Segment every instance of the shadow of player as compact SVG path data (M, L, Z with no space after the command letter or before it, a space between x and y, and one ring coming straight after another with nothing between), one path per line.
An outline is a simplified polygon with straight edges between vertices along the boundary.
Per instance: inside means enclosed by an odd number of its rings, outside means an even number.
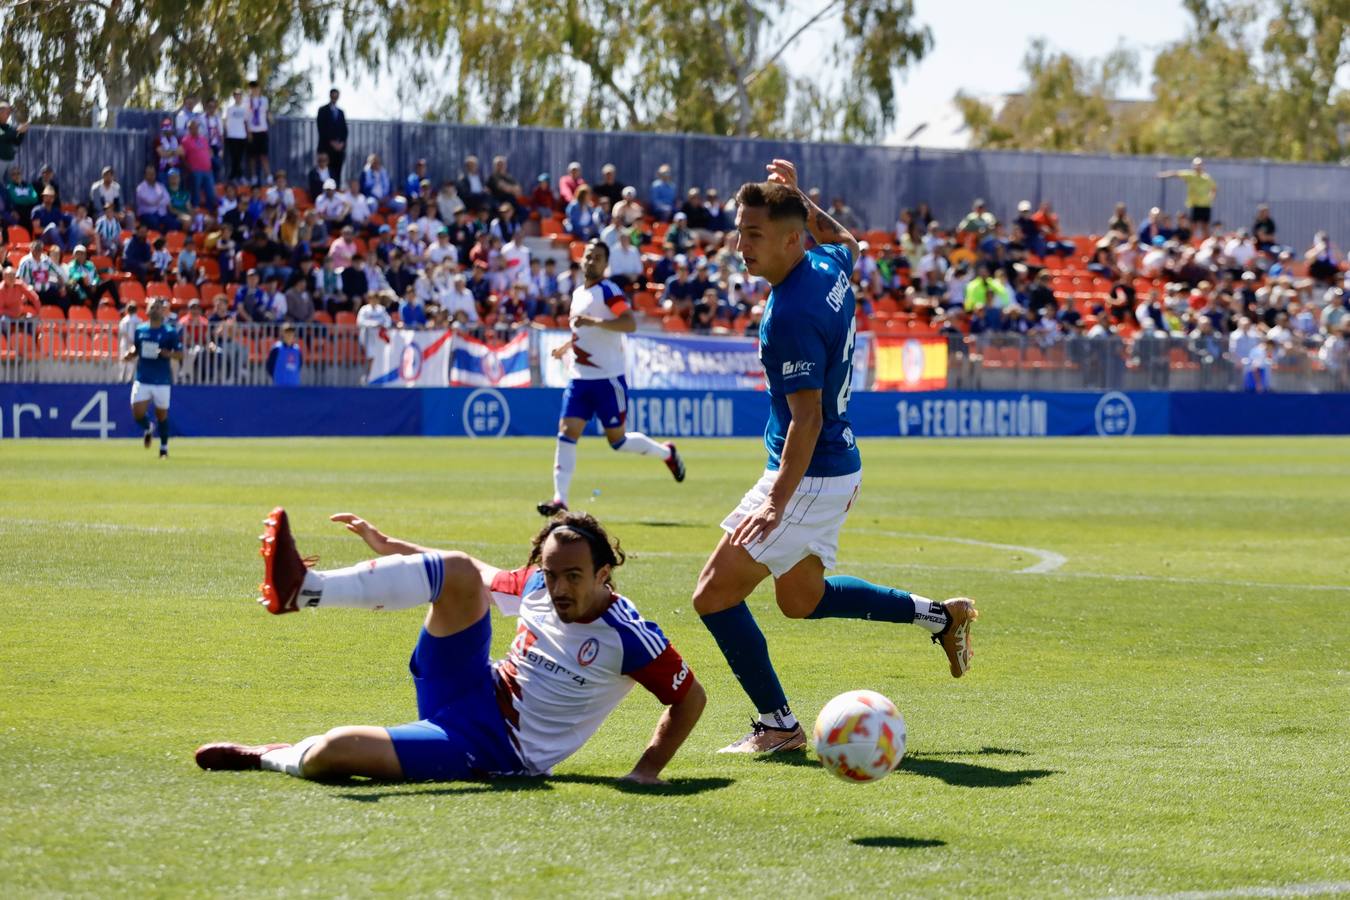
M947 842L940 839L919 838L887 835L885 836L872 836L858 837L850 839L850 843L857 846L873 848L900 849L914 849L946 846Z
M348 790L338 794L340 798L367 803L375 803L387 798L451 796L493 792L504 793L553 790L555 784L585 784L611 788L619 792L655 796L689 796L727 787L734 783L734 779L718 777L696 778L674 778L661 785L645 785L598 776L576 775L563 775L546 778L507 777L478 782L399 784L384 782L350 780L330 783Z

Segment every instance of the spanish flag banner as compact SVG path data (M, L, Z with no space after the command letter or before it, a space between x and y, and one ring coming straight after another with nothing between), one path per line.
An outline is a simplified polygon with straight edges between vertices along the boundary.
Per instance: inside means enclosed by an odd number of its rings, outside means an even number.
M875 390L916 391L941 390L947 388L948 364L948 348L946 338L937 336L906 338L876 335Z

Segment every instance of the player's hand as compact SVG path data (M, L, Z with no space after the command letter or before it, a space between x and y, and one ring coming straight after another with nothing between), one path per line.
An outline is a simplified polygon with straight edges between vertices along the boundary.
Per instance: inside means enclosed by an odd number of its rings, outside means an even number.
M732 534L731 539L733 545L747 547L756 542L766 539L781 522L781 514L776 505L770 500L765 499L761 506L740 522Z
M330 521L344 524L348 531L360 537L376 552L381 552L386 537L374 525L354 514L344 512L330 516Z
M666 785L667 782L655 775L644 773L636 769L619 780L622 782L650 786L659 786Z
M575 327L597 326L601 324L602 320L596 317L581 315L576 315L571 318L571 324Z
M794 164L788 160L780 159L775 159L765 167L769 173L767 181L783 184L791 188L799 190L797 172Z
M572 346L570 341L569 341L555 348L551 353L552 359L561 359L570 351Z

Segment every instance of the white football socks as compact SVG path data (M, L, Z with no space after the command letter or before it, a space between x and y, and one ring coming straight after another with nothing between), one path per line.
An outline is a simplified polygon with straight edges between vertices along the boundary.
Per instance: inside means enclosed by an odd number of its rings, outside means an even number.
M381 557L346 568L321 572L312 569L306 572L298 600L301 606L327 606L362 608L377 610L398 610L412 608L435 600L440 594L444 578L444 557L438 553L422 553L413 555Z
M576 468L577 448L576 442L559 435L556 445L553 479L554 483L554 499L567 504L571 481Z
M790 730L798 726L798 721L787 705L777 710L759 715L759 721L766 726L784 730Z
M934 634L940 633L946 626L949 620L946 611L942 604L916 594L911 594L915 609L914 624L921 626Z
M320 740L321 736L315 735L306 738L291 747L274 750L264 754L260 759L261 768L303 778L303 760L306 753L314 743Z
M670 451L668 447L653 440L644 434L636 432L627 432L622 443L613 447L617 452L634 453L649 456L655 456L664 460L670 458Z

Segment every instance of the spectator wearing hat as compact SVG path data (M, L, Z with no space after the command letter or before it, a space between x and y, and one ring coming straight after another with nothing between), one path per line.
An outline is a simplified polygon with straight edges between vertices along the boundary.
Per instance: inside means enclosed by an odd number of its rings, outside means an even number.
M294 324L288 322L281 327L279 340L273 344L266 361L266 371L272 379L275 386L295 387L301 385L301 373L303 362L303 352L297 341L297 333Z
M26 228L31 226L32 212L40 203L40 196L34 186L23 178L22 171L18 164L11 164L5 186L4 206L8 211L6 218L7 224L20 225Z
M552 190L551 177L548 173L541 173L536 177L535 185L529 197L529 206L543 218L552 217L558 207L558 199Z
M345 160L348 130L344 111L338 105L340 93L336 87L329 90L329 102L318 109L316 116L316 124L318 135L317 155L326 156L329 170L320 181L330 178L340 180L342 167ZM311 191L311 196L317 195L317 191Z
M673 214L671 225L666 232L664 244L671 246L676 254L685 254L692 250L696 243L695 237L689 227L687 214L681 210Z
M7 162L14 160L16 156L18 148L22 143L29 129L29 123L14 124L11 103L7 100L0 100L0 161Z
M111 283L103 283L96 268L88 258L87 248L81 244L73 248L71 261L66 265L65 276L67 288L73 304L92 306L98 297L106 291L116 298L115 290Z
M40 196L49 186L55 193L57 206L62 206L61 191L60 186L56 178L55 171L51 164L45 162L39 169L33 181L35 189Z
M88 193L92 210L103 210L105 206L110 204L114 211L120 212L122 205L122 189L116 178L112 166L104 166L99 180L92 184Z
M611 211L611 222L628 230L642 221L643 209L637 198L637 189L631 186L625 186L622 191L620 199L613 207Z
M196 118L188 120L187 133L182 139L182 158L187 172L189 193L193 204L214 212L217 208L212 152L208 139L202 131L200 120Z
M570 206L575 199L579 189L587 184L582 174L581 164L577 161L573 161L568 165L566 174L559 179L558 188L561 202ZM593 192L588 192L593 199Z
M670 221L675 211L675 207L678 196L677 188L672 179L672 170L668 164L663 164L658 167L655 179L651 182L648 195L648 203L653 215L659 220L665 222Z
M57 192L55 188L48 186L41 191L40 204L32 209L31 216L32 229L35 234L43 232L50 226L56 226L69 220L62 211L57 200Z
M1159 172L1157 177L1162 179L1177 178L1186 184L1186 203L1189 209L1189 219L1201 232L1202 240L1210 236L1213 203L1217 195L1217 184L1213 177L1206 172L1202 158L1197 156L1192 161L1191 169L1170 170Z
M625 184L618 179L616 166L612 163L607 163L602 166L600 182L592 186L593 194L598 198L607 199L610 203L611 207L621 201Z
M469 209L475 213L481 210L486 209L490 200L490 195L479 168L479 160L475 155L470 155L465 158L460 176L456 183L459 195Z
M497 208L498 216L491 221L489 231L492 236L503 243L511 241L515 236L520 227L520 223L516 220L516 209L513 203L509 201L502 201Z
M314 208L325 224L330 230L340 228L350 222L351 214L351 204L345 196L337 192L337 185L334 179L328 178L321 185L321 192L315 195Z
M161 120L159 132L154 139L153 152L158 171L162 174L181 165L182 151L181 144L174 129L173 120L167 116Z

